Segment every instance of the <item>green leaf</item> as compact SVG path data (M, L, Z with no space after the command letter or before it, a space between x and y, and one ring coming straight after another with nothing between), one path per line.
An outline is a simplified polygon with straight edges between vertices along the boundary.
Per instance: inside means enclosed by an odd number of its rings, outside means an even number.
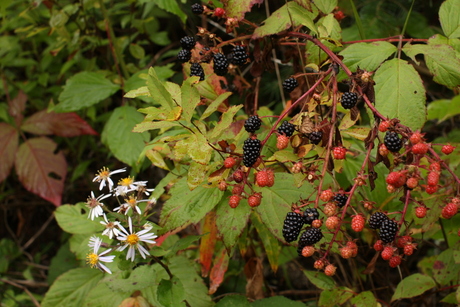
M374 295L371 291L364 291L366 292L362 292L350 300L350 303L355 307L375 307L379 306L379 305Z
M361 43L352 44L339 53L341 55L344 57L343 62L349 67L351 71L355 71L359 68L369 71L373 71L379 67L381 63L387 59L390 56L397 51L397 47L390 43L381 41L383 42Z
M251 216L251 220L256 228L260 238L264 246L265 251L271 267L274 272L276 272L278 268L278 259L281 248L279 242L269 231L262 222L260 217L255 211Z
M104 282L108 284L110 289L114 291L129 292L133 292L151 286L159 284L157 280L154 276L155 276L156 272L154 267L149 265L142 265L133 270L130 275L126 278L122 278L124 272L120 271L104 278Z
M110 289L109 284L103 280L97 284L88 294L85 298L83 306L94 307L119 306L122 302L126 298L130 297L131 293L122 291L114 291Z
M448 285L452 281L457 279L460 271L460 266L455 263L454 252L451 248L444 251L437 256L436 260L433 265L433 277L439 284L444 285Z
M216 304L215 307L248 307L252 306L248 301L246 297L247 296L239 295L227 295Z
M392 302L399 299L407 298L411 298L422 294L426 291L436 286L435 281L430 277L419 273L415 273L405 278L398 284L394 294L391 300Z
M56 255L51 259L51 263L49 268L49 272L47 278L47 283L52 284L57 277L63 273L71 269L78 267L79 262L77 260L75 254L70 251L69 242L64 243L66 244L61 245ZM1 252L0 255L1 257Z
M145 51L142 46L139 45L134 43L131 43L129 46L129 50L131 54L134 58L139 59L139 60L144 58L145 56Z
M304 304L300 302L294 301L282 296L274 296L272 297L266 298L259 300L254 301L251 305L253 307L281 307L279 306L288 307L305 307L305 304Z
M428 106L427 111L428 111L427 118L429 120L437 119L439 123L459 114L460 114L460 94L450 100L444 99L432 101Z
M85 234L98 232L103 230L104 226L97 221L98 220L93 221L89 219L87 214L89 211L85 204L86 203L78 203L74 205L62 205L56 209L55 214L56 220L61 228L65 231L72 234ZM81 214L82 210L84 210L86 214Z
M189 235L185 237L180 239L176 242L174 244L167 252L168 253L164 256L170 255L174 255L179 251L184 250L188 248L195 242L199 240L203 235Z
M452 38L460 37L460 2L457 0L446 0L441 6L439 10L439 17L442 28L447 37Z
M446 303L449 304L458 304L459 302L459 300L457 298L457 294L459 290L459 288L457 288L457 292L454 292L449 294L443 298L440 302Z
M185 298L185 291L183 286L180 280L175 277L172 278L174 279L170 280L163 279L160 283L157 291L158 301L162 304L166 306L185 306L184 300Z
M186 22L187 16L179 6L178 1L164 0L154 0L152 1L162 9L173 14L174 14L179 17L182 23L185 24Z
M249 1L245 0L229 0L223 3L227 4L225 6L225 8L227 17L232 18L234 18L240 21L244 18L245 13L250 11L253 5L257 4L261 4L265 1L261 0L253 0Z
M0 273L6 273L11 262L16 258L21 255L21 251L19 249L17 244L11 240L6 238L4 238L0 240Z
M320 289L325 290L330 290L336 287L334 280L330 277L326 275L322 272L316 271L309 271L305 270L304 273L309 280L313 284Z
M151 66L148 73L147 84L150 94L154 101L156 103L160 105L168 111L172 109L175 105L172 98L170 93L168 91L165 86L160 80L157 75L155 69Z
M103 273L96 269L84 268L78 268L69 271L58 277L46 294L41 306L46 307L64 306L69 307L80 307L85 299L86 295L94 288L104 275Z
M327 14L331 13L337 5L337 0L322 0L320 1L316 1L314 2L318 9L324 13Z
M375 84L375 106L381 114L390 118L397 118L405 125L409 127L413 130L421 129L425 122L426 118L425 91L422 80L414 68L405 61L398 59L393 59L384 63L377 71L374 78Z
M342 287L338 287L336 288L322 291L319 298L318 305L324 307L334 307L338 305L342 305L343 304L353 296L353 292L349 289Z
M93 233L88 233L84 234L75 234L70 237L69 242L70 246L70 251L75 254L76 258L79 259L85 259L90 250L90 248L88 245L90 238L95 234Z
M216 140L220 137L222 133L224 133L233 122L233 118L238 111L244 106L242 105L238 105L236 106L231 106L226 112L222 114L221 119L218 124L214 127L209 137L209 140L212 141Z
M115 109L111 115L105 126L101 136L102 140L115 156L119 160L133 167L135 166L142 151L146 143L149 139L149 133L136 133L132 132L137 123L142 122L143 117L134 107L128 106L122 106Z
M105 75L101 73L91 72L82 72L76 74L67 80L63 90L59 97L59 104L55 106L54 111L57 112L70 112L89 107L109 97L119 90L119 86L106 79Z
M194 85L199 81L199 77L191 77L186 79L183 83L181 89L181 104L183 111L181 119L189 122L194 114L195 113L195 109L200 102L200 96L197 89Z
M178 228L183 228L192 223L197 223L205 216L207 212L211 211L223 196L223 192L215 188L209 188L200 186L191 191L188 186L186 178L183 178L178 181L170 191L171 197L165 203L162 210L160 220L165 231L169 231Z
M165 129L169 129L169 128L181 126L179 123L168 121L157 121L151 122L153 121L149 121L147 122L143 122L136 125L135 126L132 130L132 132L141 133L150 130Z
M189 189L192 190L196 188L207 178L208 174L207 175L208 169L208 165L204 165L193 161L190 164L189 170L187 176L187 181ZM210 158L210 153L209 156Z
M195 129L191 130L195 133L190 136L190 144L188 150L187 150L189 155L192 159L194 161L201 164L206 165L209 163L213 149L208 143L208 141L202 133Z
M206 109L203 113L200 119L201 120L203 120L210 116L210 115L216 111L223 101L224 102L232 93L230 92L226 92L216 97L212 102Z

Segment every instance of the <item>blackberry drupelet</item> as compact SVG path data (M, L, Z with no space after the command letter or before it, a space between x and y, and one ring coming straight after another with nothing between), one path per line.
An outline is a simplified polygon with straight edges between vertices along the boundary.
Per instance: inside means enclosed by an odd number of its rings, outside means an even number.
M398 152L402 147L402 141L397 133L392 131L390 131L386 133L384 139L384 143L388 150L389 150L392 152Z
M291 92L298 86L298 83L296 79L294 78L289 78L285 80L284 81L282 85L284 89L285 90L290 93Z
M199 15L203 13L204 11L204 7L199 3L195 3L191 5L192 12L197 15Z
M295 130L295 126L287 121L286 120L282 122L282 123L278 129L278 133L281 134L285 134L287 137L291 137Z
M244 126L246 131L252 133L253 133L259 129L260 129L262 121L261 120L257 115L253 115L255 116L251 116L245 121Z
M228 69L228 61L224 54L220 53L215 53L213 56L213 61L214 63L213 68L215 73L219 76L223 76L227 73Z
M302 215L298 213L294 212L288 212L284 221L283 228L282 230L283 236L286 241L287 242L291 242L297 240L299 234L302 228L304 223L304 219Z
M320 241L323 236L322 231L318 228L307 228L303 233L300 238L299 241L299 246L302 246L302 248L308 245L313 245L318 242Z
M254 165L258 158L260 153L261 144L260 140L256 139L248 138L248 139L244 141L243 150L243 164L247 167L251 167Z
M380 228L383 221L388 220L388 219L387 215L382 212L374 212L376 213L372 214L368 221L370 228L374 229L378 229Z
M192 49L195 47L196 42L194 38L190 36L186 36L180 39L180 43L183 49L191 50Z
M183 63L188 62L191 58L191 53L190 51L186 49L181 49L183 50L180 50L177 56L178 60Z
M341 103L344 109L350 109L354 107L356 105L358 96L357 95L356 93L348 92L344 92L341 99Z
M316 208L308 208L304 211L303 215L304 221L305 224L309 224L311 225L313 221L319 219L319 214Z
M397 224L394 220L386 219L388 220L384 220L381 224L380 231L379 236L380 234L380 239L385 243L389 243L393 241L395 238L398 228Z
M320 143L322 139L322 135L323 135L322 131L314 131L309 134L308 139L309 139L311 143L316 145Z
M342 208L346 203L348 199L348 196L346 194L336 193L333 199L336 203L338 207Z
M231 59L231 63L235 65L242 65L246 63L248 58L248 54L246 52L244 47L242 46L235 46L230 55Z
M190 72L190 76L198 76L200 77L200 81L203 81L205 77L205 74L203 69L199 63L194 63L191 65Z

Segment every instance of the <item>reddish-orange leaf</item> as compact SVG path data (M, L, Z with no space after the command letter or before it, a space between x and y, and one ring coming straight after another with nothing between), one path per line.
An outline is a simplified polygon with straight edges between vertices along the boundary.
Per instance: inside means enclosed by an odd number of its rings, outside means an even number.
M205 217L204 222L202 228L202 234L209 233L201 238L200 247L200 260L202 271L202 276L204 277L208 276L211 267L213 252L214 254L214 249L217 238L217 232L215 212L211 210Z
M0 168L0 182L2 182L9 174L14 163L15 156L18 146L18 133L16 129L12 126L5 123L0 123L0 155L1 159Z
M217 289L223 281L224 279L225 274L228 268L229 261L229 257L227 253L227 251L225 247L223 247L219 252L215 260L214 266L212 268L210 275L210 283L209 294L211 295L215 293Z

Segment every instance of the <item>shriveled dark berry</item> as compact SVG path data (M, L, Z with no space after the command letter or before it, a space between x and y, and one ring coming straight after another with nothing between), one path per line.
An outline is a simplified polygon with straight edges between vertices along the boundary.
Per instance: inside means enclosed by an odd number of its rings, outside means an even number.
M356 105L358 96L357 95L356 93L348 92L344 92L341 99L341 103L344 109L350 109L354 107Z
M298 85L298 83L296 79L294 78L289 78L285 80L284 81L282 85L285 91L286 90L288 92L292 92Z
M322 131L313 131L308 135L308 139L309 139L311 143L316 145L320 143L322 139L322 135L323 135Z
M200 81L203 81L205 77L205 75L204 71L202 67L199 63L193 63L191 66L190 72L190 76L198 76L200 77Z
M204 11L204 7L199 3L195 3L191 5L192 12L197 15L199 15L203 13Z
M230 55L230 62L235 65L242 65L246 63L249 56L248 55L246 52L244 47L242 46L235 46Z
M259 129L260 129L262 121L261 120L257 115L253 115L255 116L251 116L245 121L244 126L246 131L252 133L253 133Z
M282 123L278 129L278 133L280 134L284 134L288 137L292 136L295 130L295 126L286 120L282 122Z
M398 152L402 147L402 141L397 133L393 131L390 131L386 133L384 139L384 143L388 150L389 150L392 152Z
M261 144L260 140L256 139L249 138L244 141L243 150L243 164L247 167L252 167L255 163L257 160L260 154Z
M304 222L305 224L309 224L311 225L313 221L319 219L319 214L316 208L308 208L303 212Z
M302 246L302 248L309 245L313 245L321 240L323 236L322 231L318 228L307 228L302 234L299 240L299 246Z
M395 238L398 228L397 223L393 220L389 219L385 219L381 224L380 229L380 238L384 243L388 243L392 242Z
M368 222L371 229L378 229L380 228L383 221L388 220L388 219L387 215L382 212L375 212L375 213L371 215Z
M196 42L194 38L190 36L186 36L180 39L180 43L183 49L191 50L192 49L195 47Z
M181 49L183 50L180 50L177 56L178 60L183 63L188 62L191 58L191 54L190 50L185 49Z
M346 203L348 199L348 196L345 194L340 193L336 193L333 199L336 202L337 206L341 208L341 207L345 206Z
M287 242L291 242L297 240L299 234L302 228L304 223L304 219L302 215L300 213L292 212L288 212L284 221L283 228L282 230L283 236L286 241Z
M214 63L213 68L215 73L219 76L223 76L227 73L229 64L227 59L224 54L220 53L215 53L213 56L213 61Z

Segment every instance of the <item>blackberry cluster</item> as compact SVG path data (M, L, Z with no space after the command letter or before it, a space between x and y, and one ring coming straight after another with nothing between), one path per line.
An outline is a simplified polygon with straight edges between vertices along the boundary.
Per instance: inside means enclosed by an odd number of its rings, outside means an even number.
M289 78L285 80L284 81L282 85L284 89L285 90L289 93L293 91L298 85L298 83L296 79L294 78Z
M389 243L393 241L395 238L398 228L397 223L393 220L389 219L385 219L381 224L380 231L379 236L380 234L380 239L385 243Z
M309 134L308 139L309 139L311 143L316 145L320 143L322 139L322 135L323 135L322 131L314 131Z
M389 150L392 152L398 152L402 147L402 141L397 133L392 131L390 131L386 133L384 139L384 143L388 150Z
M243 164L247 167L252 167L255 163L257 160L259 156L261 147L261 143L260 140L256 139L248 138L248 139L244 141L243 150Z
M204 7L199 3L195 3L191 5L192 12L197 15L199 15L203 13L204 11Z
M374 212L376 213L372 214L368 221L370 228L375 229L379 229L381 226L383 221L388 220L388 217L382 212Z
M257 115L253 115L255 116L251 116L245 121L244 126L246 131L252 133L253 133L259 129L260 129L262 121L261 120Z
M181 49L183 50L180 50L177 56L178 60L183 63L184 63L188 62L191 58L191 51L186 49Z
M202 67L199 63L194 63L191 65L190 72L190 76L198 76L200 77L200 81L203 81L205 77L205 75L204 71Z
M192 49L195 47L196 42L194 38L190 36L186 36L180 39L180 43L183 49L191 50Z
M283 228L282 230L283 236L286 241L287 242L291 242L297 240L299 234L303 226L304 222L304 218L301 214L294 212L288 212L284 221Z
M356 93L348 92L344 92L341 99L341 103L344 109L350 109L354 107L356 105L358 97Z
M303 233L300 238L299 241L299 247L302 246L302 250L305 246L313 245L321 240L323 236L322 231L318 228L307 228Z
M313 221L318 219L319 218L319 214L316 208L307 208L304 212L303 216L305 225L306 224L311 224Z
M228 67L229 64L227 59L224 54L220 53L215 53L213 56L213 60L214 64L213 68L215 73L219 76L223 76L227 73Z
M230 55L231 59L231 63L235 65L242 65L246 63L248 58L248 54L246 52L244 47L242 46L235 46Z
M291 137L295 130L295 126L287 121L285 121L287 120L283 121L279 128L277 129L279 134L284 134L288 137Z
M336 202L338 207L342 208L346 203L348 199L348 196L346 194L336 193L333 199Z

